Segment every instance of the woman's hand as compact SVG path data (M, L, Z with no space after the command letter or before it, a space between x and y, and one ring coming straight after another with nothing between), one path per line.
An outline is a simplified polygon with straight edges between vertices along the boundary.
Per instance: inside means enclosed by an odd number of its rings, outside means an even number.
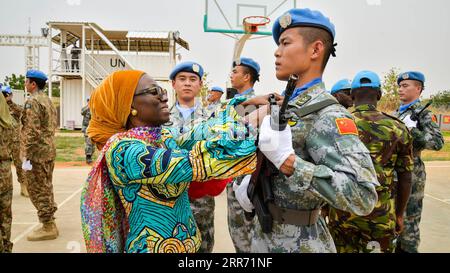
M283 101L284 97L276 93L272 93L270 94L259 96L257 96L247 100L241 104L241 105L245 107L251 105L257 106L264 105L268 105L269 103L269 99L270 95L274 95L276 100L277 104L281 105L282 101Z

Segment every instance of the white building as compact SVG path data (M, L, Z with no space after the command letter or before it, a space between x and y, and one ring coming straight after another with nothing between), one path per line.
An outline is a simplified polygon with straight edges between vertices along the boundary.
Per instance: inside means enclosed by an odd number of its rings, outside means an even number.
M84 22L47 22L51 39L49 47L49 96L51 96L52 82L60 80L60 127L69 129L81 128L82 123L81 108L85 105L90 94L101 82L107 76L114 71L126 69L136 69L145 71L169 91L169 105L173 103L175 98L168 77L176 62L177 51L182 47L189 50L189 44L179 37L179 32L130 31L104 30L94 23ZM77 43L78 48L73 48L74 43Z

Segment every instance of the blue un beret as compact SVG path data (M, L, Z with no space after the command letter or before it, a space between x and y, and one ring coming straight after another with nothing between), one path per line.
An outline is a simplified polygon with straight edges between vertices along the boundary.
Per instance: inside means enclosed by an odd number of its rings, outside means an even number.
M1 91L4 93L8 94L12 94L12 90L10 86L3 85L5 86L1 86Z
M379 76L375 73L371 71L361 71L353 79L351 88L354 89L363 88L361 87L380 88L381 86L381 82ZM369 83L361 83L362 79L366 79L370 81Z
M401 81L406 80L414 80L422 82L422 84L425 84L425 77L422 73L415 71L408 71L410 72L405 72L399 75L398 80L397 78L397 82L399 85Z
M233 63L233 67L237 66L238 65L243 65L251 68L255 70L259 76L260 71L260 67L258 63L252 59L250 58L242 57L236 62L235 60Z
M276 21L274 22L272 31L273 37L277 45L279 45L279 39L282 33L287 29L295 27L314 27L323 29L329 32L334 40L335 36L335 27L328 18L323 15L320 11L316 11L308 9L297 9L295 8L288 11L283 15L276 19Z
M47 75L41 71L32 69L33 70L28 70L26 74L26 78L33 78L40 79L44 81L47 81Z
M351 89L351 81L348 79L343 79L334 84L331 90L331 94L337 93L338 92L342 90L349 89Z
M202 79L204 72L204 71L201 65L197 63L190 61L186 61L176 65L170 74L169 78L172 80L174 80L177 74L181 72L188 72L193 73L197 75Z
M210 89L212 91L217 91L223 93L224 93L223 89L222 88L218 86L215 86Z

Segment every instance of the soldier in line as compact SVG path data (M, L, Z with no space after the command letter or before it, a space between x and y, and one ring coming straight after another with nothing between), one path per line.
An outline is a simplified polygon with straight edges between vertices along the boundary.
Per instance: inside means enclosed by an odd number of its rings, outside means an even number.
M36 70L29 70L26 75L25 87L30 96L27 100L24 107L23 130L23 138L25 165L32 165L26 173L27 185L30 198L37 211L39 220L42 224L42 226L27 236L28 241L35 241L56 239L59 234L54 219L54 214L57 208L54 198L52 178L55 156L56 158L55 136L56 122L57 124L56 110L51 101L43 91L46 85L47 77L43 72Z
M351 81L347 79L343 79L339 81L332 87L331 91L331 95L332 95L337 99L339 103L347 109L348 109L353 106L353 103L352 98L350 93L351 87Z
M212 114L217 108L218 107L220 107L221 103L220 104L221 98L224 92L222 88L218 86L213 86L208 93L207 100L208 102L207 111Z
M11 208L12 204L13 190L13 185L11 167L11 152L10 148L12 144L12 140L14 137L14 122L9 110L4 96L0 96L0 253L8 253L12 252L13 244L10 240L11 238L12 212Z
M7 103L11 114L14 119L15 123L14 130L14 136L12 139L13 143L11 147L12 147L12 156L13 160L16 170L18 181L21 187L21 195L25 197L29 197L27 189L27 185L24 172L22 168L21 148L22 146L20 141L21 137L22 123L23 107L13 102L13 94L11 88L8 86L2 86L2 92L5 97Z
M411 174L414 166L412 152L412 137L403 122L396 118L377 110L377 102L382 98L380 78L372 71L362 71L355 76L352 85L351 94L356 107L353 112L361 141L365 144L370 152L380 186L377 186L378 202L373 211L368 216L358 216L351 213L331 208L329 215L329 225L338 253L356 253L380 251L384 253L393 253L395 249L397 236L403 231L403 217L411 190ZM398 181L394 181L394 173L397 174Z
M397 81L399 88L399 96L401 103L401 107L393 114L401 119L410 130L412 135L413 141L414 169L412 177L412 186L411 195L408 202L404 222L404 231L400 236L398 242L397 251L402 252L417 253L420 241L420 233L419 226L421 218L423 203L425 183L426 179L425 166L421 158L421 152L426 149L438 151L443 147L444 141L443 137L438 126L433 120L433 116L432 112L426 109L422 111L425 107L420 104L420 95L424 89L425 77L422 73L413 71L400 74ZM416 119L413 117L420 113Z
M170 126L176 129L182 134L189 131L195 124L208 119L209 115L208 111L201 104L196 98L200 92L202 85L202 79L204 71L200 64L193 62L184 62L177 65L172 71L169 77L172 81L172 85L177 95L177 100L170 110L170 121L174 124ZM198 252L203 253L211 253L214 246L214 216L215 202L214 197L206 195L200 198L193 199L190 195L191 208L201 234L202 242L201 246Z
M359 215L367 215L372 211L377 201L375 186L379 186L369 152L358 137L358 131L351 114L334 99L326 90L322 80L322 75L330 55L335 56L335 27L321 12L308 9L291 9L275 21L273 28L273 36L278 47L275 52L276 62L276 78L286 81L293 73L299 77L294 93L290 96L289 109L298 109L299 114L292 117L284 131L272 130L269 115L264 118L259 131L259 149L265 156L281 173L271 177L274 201L269 207L273 220L271 232L265 234L257 221L252 231L251 252L337 252L326 223L320 215L321 208L326 202L334 207ZM248 183L242 183L239 187L248 187ZM242 205L248 201L241 200ZM250 206L245 209L249 212Z
M242 176L234 179L233 183L228 184L226 189L227 191L228 223L228 227L234 247L237 253L249 253L251 241L250 238L250 232L252 228L252 222L247 220L246 219L242 208L236 198L234 190L239 186L242 181ZM237 61L233 62L233 68L230 77L232 88L237 89L237 94L233 97L244 97L249 99L255 97L254 84L259 81L260 73L260 66L257 62L250 58L242 57ZM240 113L244 115L246 113Z
M83 107L81 111L81 115L83 116L82 125L82 133L84 134L85 142L85 149L86 163L91 165L92 161L92 156L94 152L94 147L91 141L91 140L87 134L87 127L89 126L89 122L91 118L91 114L89 106L89 97L87 100L87 105Z

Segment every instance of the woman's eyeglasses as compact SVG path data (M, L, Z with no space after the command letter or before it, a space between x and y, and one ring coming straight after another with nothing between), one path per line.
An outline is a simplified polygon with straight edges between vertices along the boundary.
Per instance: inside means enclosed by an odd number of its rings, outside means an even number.
M139 91L133 96L137 96L149 94L155 96L159 96L160 99L162 99L165 97L167 97L167 90L166 90L159 86L154 86L149 88L147 88Z

